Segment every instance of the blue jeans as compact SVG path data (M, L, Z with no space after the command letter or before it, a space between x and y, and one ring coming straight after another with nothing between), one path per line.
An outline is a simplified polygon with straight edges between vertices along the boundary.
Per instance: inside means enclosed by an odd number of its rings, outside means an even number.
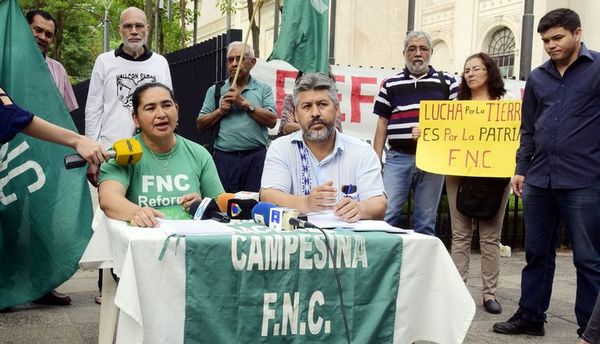
M388 196L388 204L385 216L385 221L392 225L397 225L400 218L401 209L408 199L412 190L414 197L413 219L415 231L424 234L435 235L435 227L438 207L444 182L444 176L419 170L415 164L415 155L390 150L386 154L386 159L383 176L384 188Z
M558 242L560 219L565 223L568 236L573 248L573 258L577 273L577 285L575 305L575 313L579 327L579 335L584 330L591 315L600 286L600 184L578 189L557 189L541 188L525 184L523 195L525 230L526 265L522 272L520 305L524 318L535 321L543 321L546 317L545 313L550 303L555 266L555 259Z
M593 312L586 327L585 332L580 337L589 343L594 344L600 344L600 294L596 301Z

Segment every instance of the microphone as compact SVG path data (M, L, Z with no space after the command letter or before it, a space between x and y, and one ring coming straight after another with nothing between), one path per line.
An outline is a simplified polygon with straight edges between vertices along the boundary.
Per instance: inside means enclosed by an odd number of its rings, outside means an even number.
M221 212L226 213L228 210L228 201L236 196L232 193L222 193L216 197L216 202L220 211Z
M137 163L141 159L143 151L140 142L133 138L126 138L128 139L117 140L112 146L112 150L108 152L109 158L115 159L116 163L120 165L128 165ZM87 164L86 160L82 158L78 153L64 156L65 169L70 169L82 167Z
M287 231L296 229L296 227L290 223L290 218L298 218L299 214L298 210L282 207L276 207L271 209L270 210L270 216L269 227L278 230L282 230Z
M225 223L230 222L230 218L225 214L219 212L219 208L216 202L210 198L206 197L201 200L192 203L188 211L190 215L192 215L194 220L200 220L211 219L216 221Z
M290 217L289 220L289 224L298 228L318 228L317 226L306 220L303 220L297 217Z
M232 198L227 201L227 205L226 210L229 217L233 219L245 220L249 220L253 219L252 212L253 208L258 204L258 201L251 199L242 199Z
M269 227L270 214L270 210L277 207L275 204L267 202L258 202L256 206L255 205L251 212L252 218L256 223L262 224Z

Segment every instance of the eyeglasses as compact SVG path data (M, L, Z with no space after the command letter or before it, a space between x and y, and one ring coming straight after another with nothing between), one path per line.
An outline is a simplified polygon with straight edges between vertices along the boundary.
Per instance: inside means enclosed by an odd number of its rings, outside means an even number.
M406 52L410 54L414 54L419 50L423 53L429 53L431 49L429 47L425 46L418 46L420 47L414 46L410 46L406 48Z
M465 68L464 71L464 75L466 75L472 72L476 74L477 74L482 71L485 71L486 69L485 67L481 66L475 66L471 68Z
M227 60L228 63L239 62L241 58L241 56L228 56L226 60ZM252 58L246 55L244 57L244 62L248 60L252 59Z
M132 31L134 27L137 30L135 31L140 31L146 28L146 24L138 23L133 24L129 23L125 24L122 24L121 27L124 31Z

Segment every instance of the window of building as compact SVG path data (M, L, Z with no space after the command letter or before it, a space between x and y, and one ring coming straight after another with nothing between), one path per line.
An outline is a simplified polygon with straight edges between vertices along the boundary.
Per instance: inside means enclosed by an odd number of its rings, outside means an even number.
M510 78L514 76L514 64L515 56L514 52L515 48L515 39L513 34L509 28L503 27L495 32L492 36L488 48L488 53L497 63L503 77Z

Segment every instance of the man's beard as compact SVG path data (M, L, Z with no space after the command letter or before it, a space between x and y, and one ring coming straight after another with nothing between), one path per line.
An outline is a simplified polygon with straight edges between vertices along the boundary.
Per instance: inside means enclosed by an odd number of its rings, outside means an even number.
M313 120L309 125L307 130L303 128L303 137L306 141L317 142L323 142L327 140L331 135L334 131L334 121L327 123L321 119ZM326 126L319 130L310 130L310 127L315 124L323 124Z
M134 43L124 42L124 45L129 49L133 51L137 51L138 50L143 49L145 42L144 44L144 40L142 40L142 41Z
M426 74L430 65L424 63L420 65L406 64L406 66L409 71L412 75L416 75L418 76Z

